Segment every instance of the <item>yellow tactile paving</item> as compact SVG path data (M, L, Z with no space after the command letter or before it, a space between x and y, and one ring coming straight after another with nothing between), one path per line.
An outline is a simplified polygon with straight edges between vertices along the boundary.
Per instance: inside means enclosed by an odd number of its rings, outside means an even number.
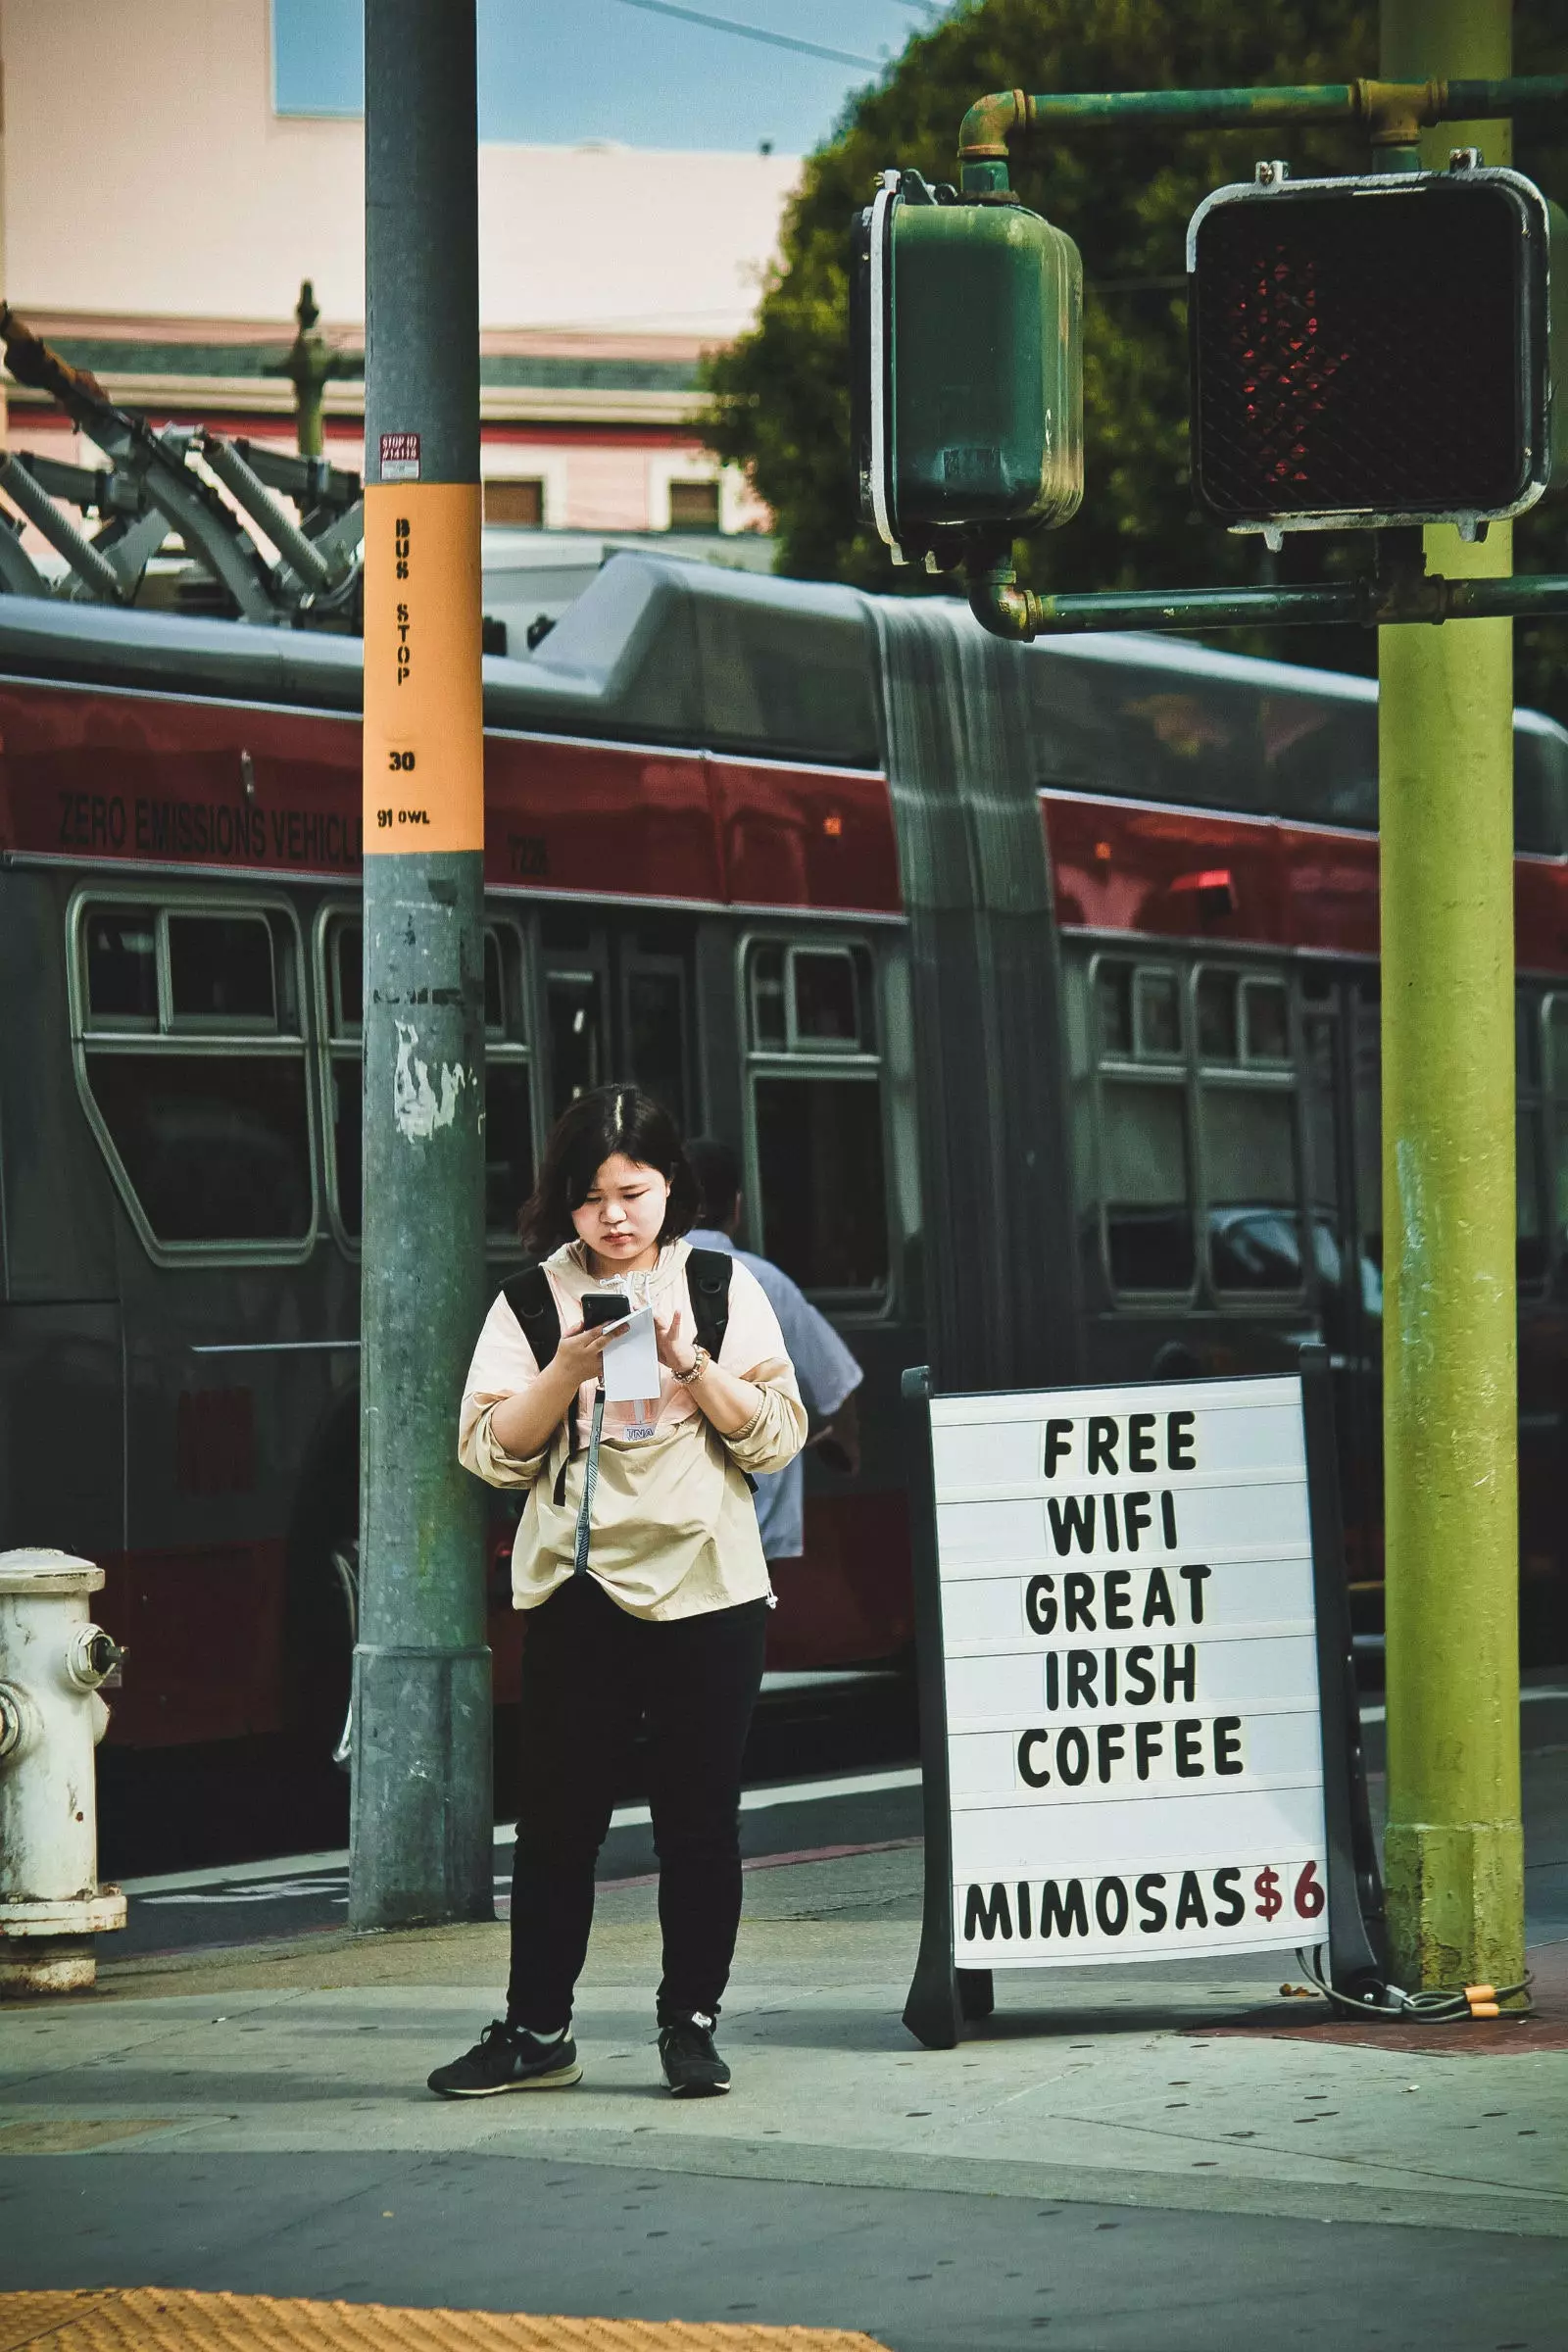
M0 2352L16 2352L48 2336L57 2326L73 2319L81 2320L92 2303L107 2300L110 2289L97 2292L81 2290L0 2295Z
M159 2289L0 2294L0 2352L882 2352L873 2339L858 2332L787 2327L636 2321L416 2309Z

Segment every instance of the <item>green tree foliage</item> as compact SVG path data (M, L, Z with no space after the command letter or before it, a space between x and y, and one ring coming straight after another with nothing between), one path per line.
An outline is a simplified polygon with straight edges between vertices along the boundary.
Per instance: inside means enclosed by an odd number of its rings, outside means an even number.
M1267 9L1227 0L972 0L932 31L916 36L882 80L854 101L829 143L808 160L754 329L708 363L710 446L746 469L776 516L783 572L920 593L926 580L893 568L886 550L858 522L851 468L847 343L849 220L887 165L914 166L933 180L956 178L956 126L974 97L998 88L1077 91L1343 80L1377 72L1377 8L1357 0L1277 0ZM1037 134L1015 147L1012 179L1023 199L1075 237L1084 258L1086 498L1074 521L1020 548L1020 575L1043 588L1079 590L1323 578L1369 560L1365 538L1294 536L1276 561L1252 538L1233 538L1195 516L1188 484L1185 225L1209 189L1250 175L1259 154L1283 157L1296 176L1366 169L1366 148L1352 132L1118 132L1085 125L1051 141ZM1372 635L1338 630L1224 636L1228 646L1359 670L1376 662ZM1568 715L1568 626L1552 623L1519 631L1520 695ZM1557 0L1523 0L1516 22L1516 72L1568 71L1568 19ZM1568 494L1554 494L1516 529L1519 567L1568 569ZM1568 198L1568 142L1544 150L1519 139L1515 159L1551 192Z

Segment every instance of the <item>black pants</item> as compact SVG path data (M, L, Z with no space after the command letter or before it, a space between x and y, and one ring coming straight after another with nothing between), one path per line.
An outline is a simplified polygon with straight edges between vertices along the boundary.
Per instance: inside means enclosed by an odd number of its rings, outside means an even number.
M545 2033L567 2023L592 1926L595 1863L610 1824L615 1790L638 1721L646 1720L654 1841L660 1860L659 1907L663 1945L659 2022L698 2012L716 2016L733 1956L742 1900L738 1818L742 1753L762 1672L767 1605L762 1599L685 1619L653 1622L630 1617L590 1578L580 1576L528 1615L521 1678L521 1790L514 1874L508 2016L512 2021Z

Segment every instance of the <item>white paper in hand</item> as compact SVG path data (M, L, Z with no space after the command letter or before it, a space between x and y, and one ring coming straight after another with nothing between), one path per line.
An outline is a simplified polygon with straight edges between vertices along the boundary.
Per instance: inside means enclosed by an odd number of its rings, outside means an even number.
M616 1403L658 1399L661 1388L661 1375L652 1307L644 1307L633 1314L623 1334L606 1343L602 1356L604 1389L607 1400Z

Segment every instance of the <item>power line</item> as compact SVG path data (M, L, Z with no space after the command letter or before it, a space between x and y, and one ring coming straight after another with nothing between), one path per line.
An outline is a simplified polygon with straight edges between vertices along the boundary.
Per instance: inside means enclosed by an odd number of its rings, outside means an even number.
M674 0L622 0L622 4L783 49L840 64L879 71L882 61L803 40L702 11L674 4Z

